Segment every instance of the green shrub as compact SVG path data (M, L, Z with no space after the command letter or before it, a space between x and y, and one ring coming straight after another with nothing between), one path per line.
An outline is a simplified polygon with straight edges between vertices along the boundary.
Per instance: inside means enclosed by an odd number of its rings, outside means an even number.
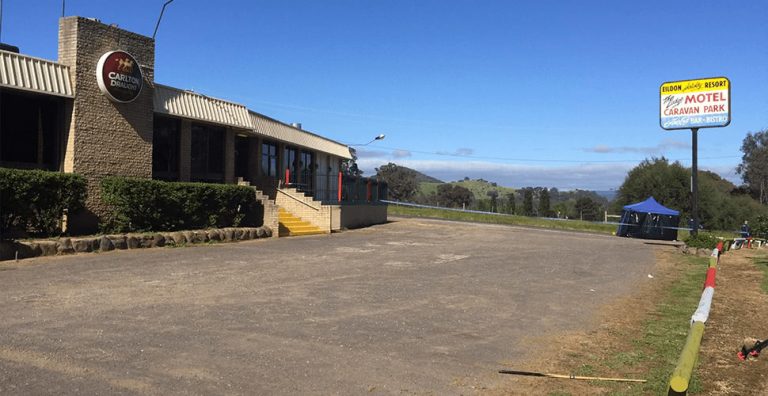
M0 238L8 238L30 234L36 236L53 236L61 233L61 220L65 209L71 213L80 209L84 206L86 195L86 180L79 175L38 170L23 170L4 168L0 168Z
M707 233L700 232L694 236L690 236L684 240L687 246L695 248L699 248L714 249L720 241L715 235Z
M231 185L196 183L173 182L119 177L109 177L102 180L102 200L111 207L112 212L100 225L105 232L131 232L164 231L234 226L257 226L261 220L259 215L260 205L255 196L254 190L248 187Z

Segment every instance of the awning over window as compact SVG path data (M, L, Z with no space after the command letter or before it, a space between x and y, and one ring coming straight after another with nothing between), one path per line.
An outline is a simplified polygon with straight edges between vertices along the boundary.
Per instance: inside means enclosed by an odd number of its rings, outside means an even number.
M154 86L154 111L158 113L229 126L242 129L252 130L251 121L246 107L235 103L213 98L193 92L178 89L158 84Z
M70 98L74 96L70 79L69 68L70 67L50 61L5 51L0 51L0 87L5 87L33 92Z
M348 146L333 141L286 124L257 113L250 111L253 127L257 134L265 136L288 143L307 148L331 154L346 159L351 159L350 152Z

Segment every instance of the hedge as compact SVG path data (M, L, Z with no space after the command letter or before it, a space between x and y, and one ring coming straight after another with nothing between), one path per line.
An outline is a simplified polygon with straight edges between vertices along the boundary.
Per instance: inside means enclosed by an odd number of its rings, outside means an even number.
M106 177L101 182L103 202L111 207L111 214L102 220L101 227L104 232L136 232L186 230L219 227L239 226L248 227L261 225L260 204L256 199L254 189L244 186L198 183L175 182L119 177Z
M707 233L700 232L694 236L690 236L684 240L687 246L694 248L699 248L714 249L720 241L715 235Z
M0 168L0 239L30 235L35 236L55 236L61 233L61 222L65 209L71 213L84 207L86 196L86 182L83 177L75 174L36 170L23 170L4 168Z

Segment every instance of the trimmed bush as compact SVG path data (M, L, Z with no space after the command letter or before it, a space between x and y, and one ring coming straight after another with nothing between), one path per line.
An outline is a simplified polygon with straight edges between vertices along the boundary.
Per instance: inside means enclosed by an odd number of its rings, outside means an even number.
M169 182L155 180L118 177L109 177L101 180L103 202L111 206L112 212L100 225L105 232L138 232L187 230L214 227L247 227L260 225L260 204L256 199L254 189L243 186L201 183Z
M29 235L36 236L53 236L61 234L61 222L65 208L71 213L84 207L86 196L86 181L82 176L65 173L37 170L23 170L4 168L0 168L0 228L0 239Z
M712 234L699 232L696 236L690 236L684 240L687 246L694 248L699 248L714 249L717 245L717 243L721 240Z

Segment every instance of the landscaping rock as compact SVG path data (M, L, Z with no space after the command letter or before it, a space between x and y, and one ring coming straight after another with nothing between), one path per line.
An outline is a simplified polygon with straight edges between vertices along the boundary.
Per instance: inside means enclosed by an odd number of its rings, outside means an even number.
M235 237L234 230L230 228L227 228L223 230L223 240L227 242L229 242L233 241Z
M263 238L267 237L267 234L265 229L263 228L265 227L260 227L256 230L258 238Z
M153 241L154 237L151 235L144 235L140 237L140 242L141 248L149 248L153 247Z
M60 238L57 244L57 252L60 254L70 254L75 252L70 238Z
M237 240L243 240L247 239L247 231L244 230L240 228L236 228L234 231L234 239Z
M216 229L209 229L211 230L207 230L208 237L210 241L212 241L216 242L221 241L222 237L220 230Z
M186 241L186 243L192 244L196 243L194 235L194 232L188 231L183 231L182 234L183 234Z
M57 243L52 241L42 241L38 243L38 245L41 250L41 255L44 256L52 256L57 254Z
M183 233L181 232L175 232L171 234L171 238L176 246L181 245L187 243L187 241Z
M114 244L111 239L106 236L102 236L100 239L99 246L99 250L103 252L114 250Z
M138 238L134 236L128 236L126 239L126 243L128 248L131 249L136 249L142 247L141 244L141 240Z
M155 234L152 238L152 247L161 247L165 246L166 242L166 238L161 234Z
M78 253L89 252L93 250L93 239L73 239L72 244L74 251Z
M127 249L127 245L126 238L124 235L110 235L109 238L112 242L114 246L115 249L123 250Z
M248 231L249 239L255 239L259 238L258 234L258 230L255 228L250 228Z

